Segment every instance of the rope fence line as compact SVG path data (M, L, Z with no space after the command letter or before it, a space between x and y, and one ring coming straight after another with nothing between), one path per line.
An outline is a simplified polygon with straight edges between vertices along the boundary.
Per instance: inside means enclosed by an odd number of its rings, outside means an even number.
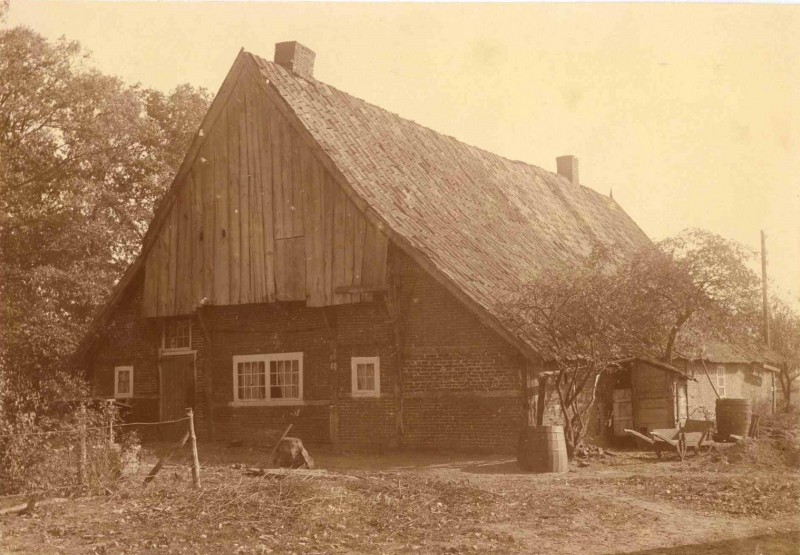
M47 435L70 434L101 430L108 431L109 425L104 426L71 430L66 430L39 432L35 432L20 434L10 434L11 436L20 437ZM184 421L188 421L191 417L185 417L178 419L165 421L153 422L120 423L114 423L112 427L116 428L130 426L151 426L175 423Z
M46 494L66 490L84 491L87 486L87 466L90 461L87 459L88 451L96 448L95 444L87 445L87 431L102 431L108 434L107 439L110 445L114 444L113 428L128 426L153 426L187 422L186 430L179 442L175 444L167 454L161 457L145 479L144 485L150 483L169 458L189 442L191 446L191 459L190 463L193 485L196 489L201 487L200 476L200 468L194 422L194 414L192 408L186 408L187 416L182 418L156 422L139 422L115 424L110 423L105 426L86 428L79 425L77 429L73 430L41 432L34 432L26 434L9 434L18 437L66 434L78 436L77 445L77 480L75 484L62 486L43 490L0 496L0 501L12 498L28 498L27 510L32 510L38 498ZM16 512L19 508L6 508L0 507L0 515L11 510ZM85 408L81 406L81 419L85 418Z

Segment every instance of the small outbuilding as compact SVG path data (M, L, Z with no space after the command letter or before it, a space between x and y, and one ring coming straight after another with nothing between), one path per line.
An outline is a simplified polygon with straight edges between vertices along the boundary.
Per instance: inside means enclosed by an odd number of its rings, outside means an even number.
M689 418L715 419L716 398L742 398L750 401L754 414L770 414L776 410L780 368L783 363L782 357L777 353L768 349L749 348L731 343L717 342L706 342L696 355L682 355L675 364L685 369L686 374L694 378L690 383L688 388Z

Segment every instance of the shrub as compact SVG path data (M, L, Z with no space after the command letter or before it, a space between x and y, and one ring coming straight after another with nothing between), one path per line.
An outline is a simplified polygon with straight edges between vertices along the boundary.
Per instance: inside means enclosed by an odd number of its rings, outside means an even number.
M112 439L110 425L119 421L117 408L104 402L92 403L82 408L77 402L63 404L60 408L52 407L46 415L32 411L16 414L0 423L0 494L8 494L69 489L78 486L78 467L80 436L84 434L86 447L85 486L92 493L103 493L119 478L126 466L132 463L138 450L138 436L134 433L117 432Z

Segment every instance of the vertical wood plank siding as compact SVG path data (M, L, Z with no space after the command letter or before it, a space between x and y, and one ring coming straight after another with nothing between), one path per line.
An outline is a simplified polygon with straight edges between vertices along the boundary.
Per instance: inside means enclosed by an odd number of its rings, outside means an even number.
M143 308L145 317L160 317L191 313L203 302L220 305L283 301L304 301L310 306L352 303L372 298L370 294L336 293L337 287L373 287L385 285L387 236L369 223L320 162L314 149L299 135L248 74L241 73L211 129L204 129L204 141L179 187L177 197L146 260Z

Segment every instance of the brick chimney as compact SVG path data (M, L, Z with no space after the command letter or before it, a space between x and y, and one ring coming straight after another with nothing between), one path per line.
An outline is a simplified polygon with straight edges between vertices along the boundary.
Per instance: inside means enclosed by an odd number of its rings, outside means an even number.
M564 155L556 158L557 166L557 173L567 179L575 185L579 185L578 158L572 155Z
M313 70L315 54L312 50L296 41L276 43L275 48L274 62L282 66L296 75L309 79L313 78Z

